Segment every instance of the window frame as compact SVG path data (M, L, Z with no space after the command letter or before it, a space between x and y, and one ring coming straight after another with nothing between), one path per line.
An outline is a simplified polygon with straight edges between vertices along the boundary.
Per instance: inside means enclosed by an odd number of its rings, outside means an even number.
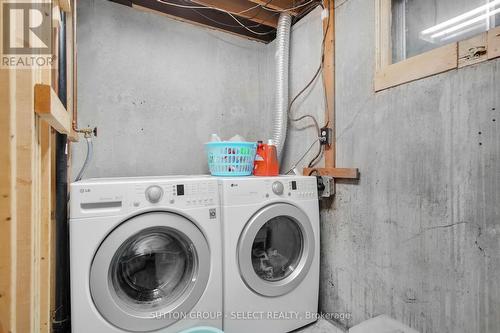
M500 57L500 27L495 27L471 38L451 43L396 63L392 62L392 0L375 0L376 42L376 53L374 83L375 92L380 91L452 70ZM470 50L476 47L484 48L479 56L470 57Z

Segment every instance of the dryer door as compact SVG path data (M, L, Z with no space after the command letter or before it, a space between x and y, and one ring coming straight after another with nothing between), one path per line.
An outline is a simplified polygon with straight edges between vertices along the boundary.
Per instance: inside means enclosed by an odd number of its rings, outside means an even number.
M95 255L90 272L90 288L93 301L102 316L113 325L126 331L149 331L164 328L179 320L194 307L204 292L209 278L210 266L210 256L208 243L201 231L188 219L175 213L163 212L151 212L131 218L114 229L101 244Z
M286 294L296 288L307 274L313 260L315 239L310 220L304 212L295 206L283 203L269 205L260 210L250 219L240 237L238 252L239 267L241 275L246 284L256 293L266 296L278 296Z

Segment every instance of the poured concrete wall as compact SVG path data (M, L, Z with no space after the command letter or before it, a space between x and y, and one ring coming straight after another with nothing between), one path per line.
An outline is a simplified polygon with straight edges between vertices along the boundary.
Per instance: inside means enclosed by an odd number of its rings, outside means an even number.
M336 2L336 94L337 166L342 167L358 167L362 173L359 184L339 183L333 206L322 213L322 261L321 308L328 312L351 312L352 320L343 322L350 326L379 314L387 314L423 332L500 332L500 322L500 60L495 60L428 78L374 94L373 87L375 40L375 1L349 0Z
M263 60L268 56L266 45L227 34L176 21L163 16L144 12L104 0L78 1L78 120L80 126L99 126L99 136L95 141L94 158L87 172L87 177L132 176L177 174L199 174L208 172L203 145L209 138L211 133L217 133L226 139L238 133L251 141L269 136L271 115L266 104L267 88L260 80L268 68ZM85 142L73 145L73 175L77 174L85 155Z
M99 126L99 136L94 141L94 156L86 177L128 176L208 173L203 145L212 133L219 133L224 139L238 133L250 140L266 140L271 138L275 96L275 42L264 44L169 19L164 16L146 13L104 0L92 0L78 2L78 120L80 126ZM290 99L310 80L319 65L322 35L321 10L316 9L294 26L291 41L290 80ZM288 171L315 140L315 131L309 119L291 123L284 153L282 172ZM294 115L313 114L320 124L324 125L324 98L320 80L316 80L309 90L297 102L292 110ZM77 173L84 161L86 148L83 141L73 146L73 176ZM298 166L299 171L319 151L316 143Z

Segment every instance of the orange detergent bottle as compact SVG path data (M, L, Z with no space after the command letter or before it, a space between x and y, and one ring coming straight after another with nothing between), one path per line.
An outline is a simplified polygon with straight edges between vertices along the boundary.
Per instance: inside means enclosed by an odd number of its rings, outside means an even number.
M279 163L278 161L276 147L270 139L266 145L262 141L258 141L256 156L254 166L254 176L277 176L279 173Z

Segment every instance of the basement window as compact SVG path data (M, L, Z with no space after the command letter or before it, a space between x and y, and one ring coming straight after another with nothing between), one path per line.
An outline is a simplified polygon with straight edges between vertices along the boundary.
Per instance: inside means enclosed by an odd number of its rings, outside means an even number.
M393 64L451 43L465 40L480 34L500 25L500 0L392 0L392 56Z
M375 90L378 91L447 71L495 58L500 56L500 0L376 0L376 35L377 51L375 83Z

